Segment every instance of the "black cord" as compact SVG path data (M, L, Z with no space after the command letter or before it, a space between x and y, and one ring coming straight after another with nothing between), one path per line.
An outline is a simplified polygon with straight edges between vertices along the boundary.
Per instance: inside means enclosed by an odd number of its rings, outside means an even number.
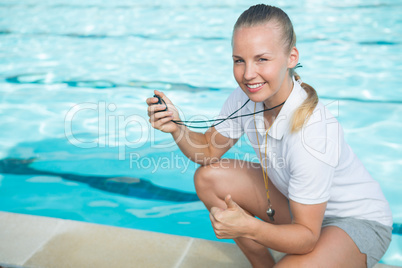
M236 116L232 116L244 107L250 100L249 98L241 107L227 117L225 118L216 119L208 120L183 120L185 121L179 120L171 120L178 125L182 125L191 128L207 128L214 127L220 124L229 119L234 119L242 117L254 115L263 112L272 110L281 106L287 101L285 101L280 104L275 106L271 108L264 109L260 111L243 115ZM185 123L195 124L202 123L206 123L218 121L220 120L221 121L217 123L210 126L189 126ZM165 110L167 110L167 105L165 101L161 98L160 98L164 104L166 108Z
M197 120L189 121L175 120L171 120L175 123L179 125L183 125L188 127L190 127L184 123L192 123L190 124L197 123L203 123L214 122L219 120L221 121L217 123L210 126L210 127L214 127L222 123L228 119L232 119L231 117L245 106L250 100L249 98L239 109L238 109L227 117L227 118L216 119L208 120ZM208 128L208 126L190 126L192 128Z

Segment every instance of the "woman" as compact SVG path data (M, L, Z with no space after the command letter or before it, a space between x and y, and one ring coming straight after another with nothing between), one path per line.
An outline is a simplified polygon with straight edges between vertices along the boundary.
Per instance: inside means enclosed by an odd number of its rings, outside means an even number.
M218 238L234 239L254 267L372 267L384 254L391 240L392 218L389 206L382 193L378 183L373 180L344 139L342 130L338 122L318 99L315 90L301 80L294 70L298 63L299 53L296 47L296 38L291 21L281 9L261 4L249 8L238 19L234 27L232 42L234 76L239 86L228 98L221 111L221 117L236 117L208 129L204 134L191 131L183 125L177 125L178 114L172 103L162 92L154 91L168 104L169 110L163 111L166 105L156 105L158 98L147 99L152 127L171 134L182 151L190 159L202 165L195 174L195 187L198 195L210 212L212 225ZM247 135L259 158L261 165L237 160L221 160L221 156L231 148L243 134ZM287 253L276 265L267 248ZM240 104L245 104L243 108L239 110Z

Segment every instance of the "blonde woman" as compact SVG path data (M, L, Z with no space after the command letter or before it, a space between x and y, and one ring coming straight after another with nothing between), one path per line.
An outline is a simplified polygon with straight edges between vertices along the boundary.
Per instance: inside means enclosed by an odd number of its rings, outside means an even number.
M150 121L153 127L167 133L171 133L182 152L190 159L202 165L195 174L195 185L198 196L210 212L210 218L217 238L234 239L254 267L373 267L383 255L391 241L392 219L390 208L378 184L369 174L344 139L342 129L337 121L318 99L316 91L301 80L294 70L298 63L299 53L296 47L296 36L290 19L280 8L261 4L249 8L238 19L234 27L232 40L234 76L239 86L228 98L222 108L220 116L232 118L212 127L204 133L193 132L181 124L176 110L170 100L161 92L155 91L167 104L169 109L164 111L166 105L156 105L158 98L147 98ZM221 158L245 133L260 160L260 164ZM267 248L287 253L276 265Z

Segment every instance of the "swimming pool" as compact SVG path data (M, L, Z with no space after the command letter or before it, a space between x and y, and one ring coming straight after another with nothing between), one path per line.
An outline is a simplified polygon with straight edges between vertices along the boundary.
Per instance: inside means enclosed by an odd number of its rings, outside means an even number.
M179 106L186 118L214 117L227 96L236 85L232 75L230 39L234 20L254 1L146 1L87 1L67 0L45 1L23 0L17 2L0 0L0 210L14 212L64 218L215 240L206 210L196 198L192 178L197 166L185 159L168 135L152 130L147 122L145 99L153 94L153 89L163 90ZM402 169L402 90L399 79L402 68L402 1L281 1L277 4L286 10L295 24L303 68L298 70L303 80L315 86L322 101L330 107L344 127L346 139L374 177L380 183L391 206L395 224L402 224L402 208L399 196L402 191L400 176ZM382 260L386 264L402 265L402 250L401 225L395 225L392 245ZM256 157L243 139L226 155L255 161Z

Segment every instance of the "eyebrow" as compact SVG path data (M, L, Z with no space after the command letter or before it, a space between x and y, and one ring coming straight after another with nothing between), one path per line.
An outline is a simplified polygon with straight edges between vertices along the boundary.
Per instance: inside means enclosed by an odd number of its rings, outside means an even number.
M266 52L253 56L256 58L260 57L264 55L272 55L272 53ZM243 58L241 56L233 55L231 56L234 58Z

